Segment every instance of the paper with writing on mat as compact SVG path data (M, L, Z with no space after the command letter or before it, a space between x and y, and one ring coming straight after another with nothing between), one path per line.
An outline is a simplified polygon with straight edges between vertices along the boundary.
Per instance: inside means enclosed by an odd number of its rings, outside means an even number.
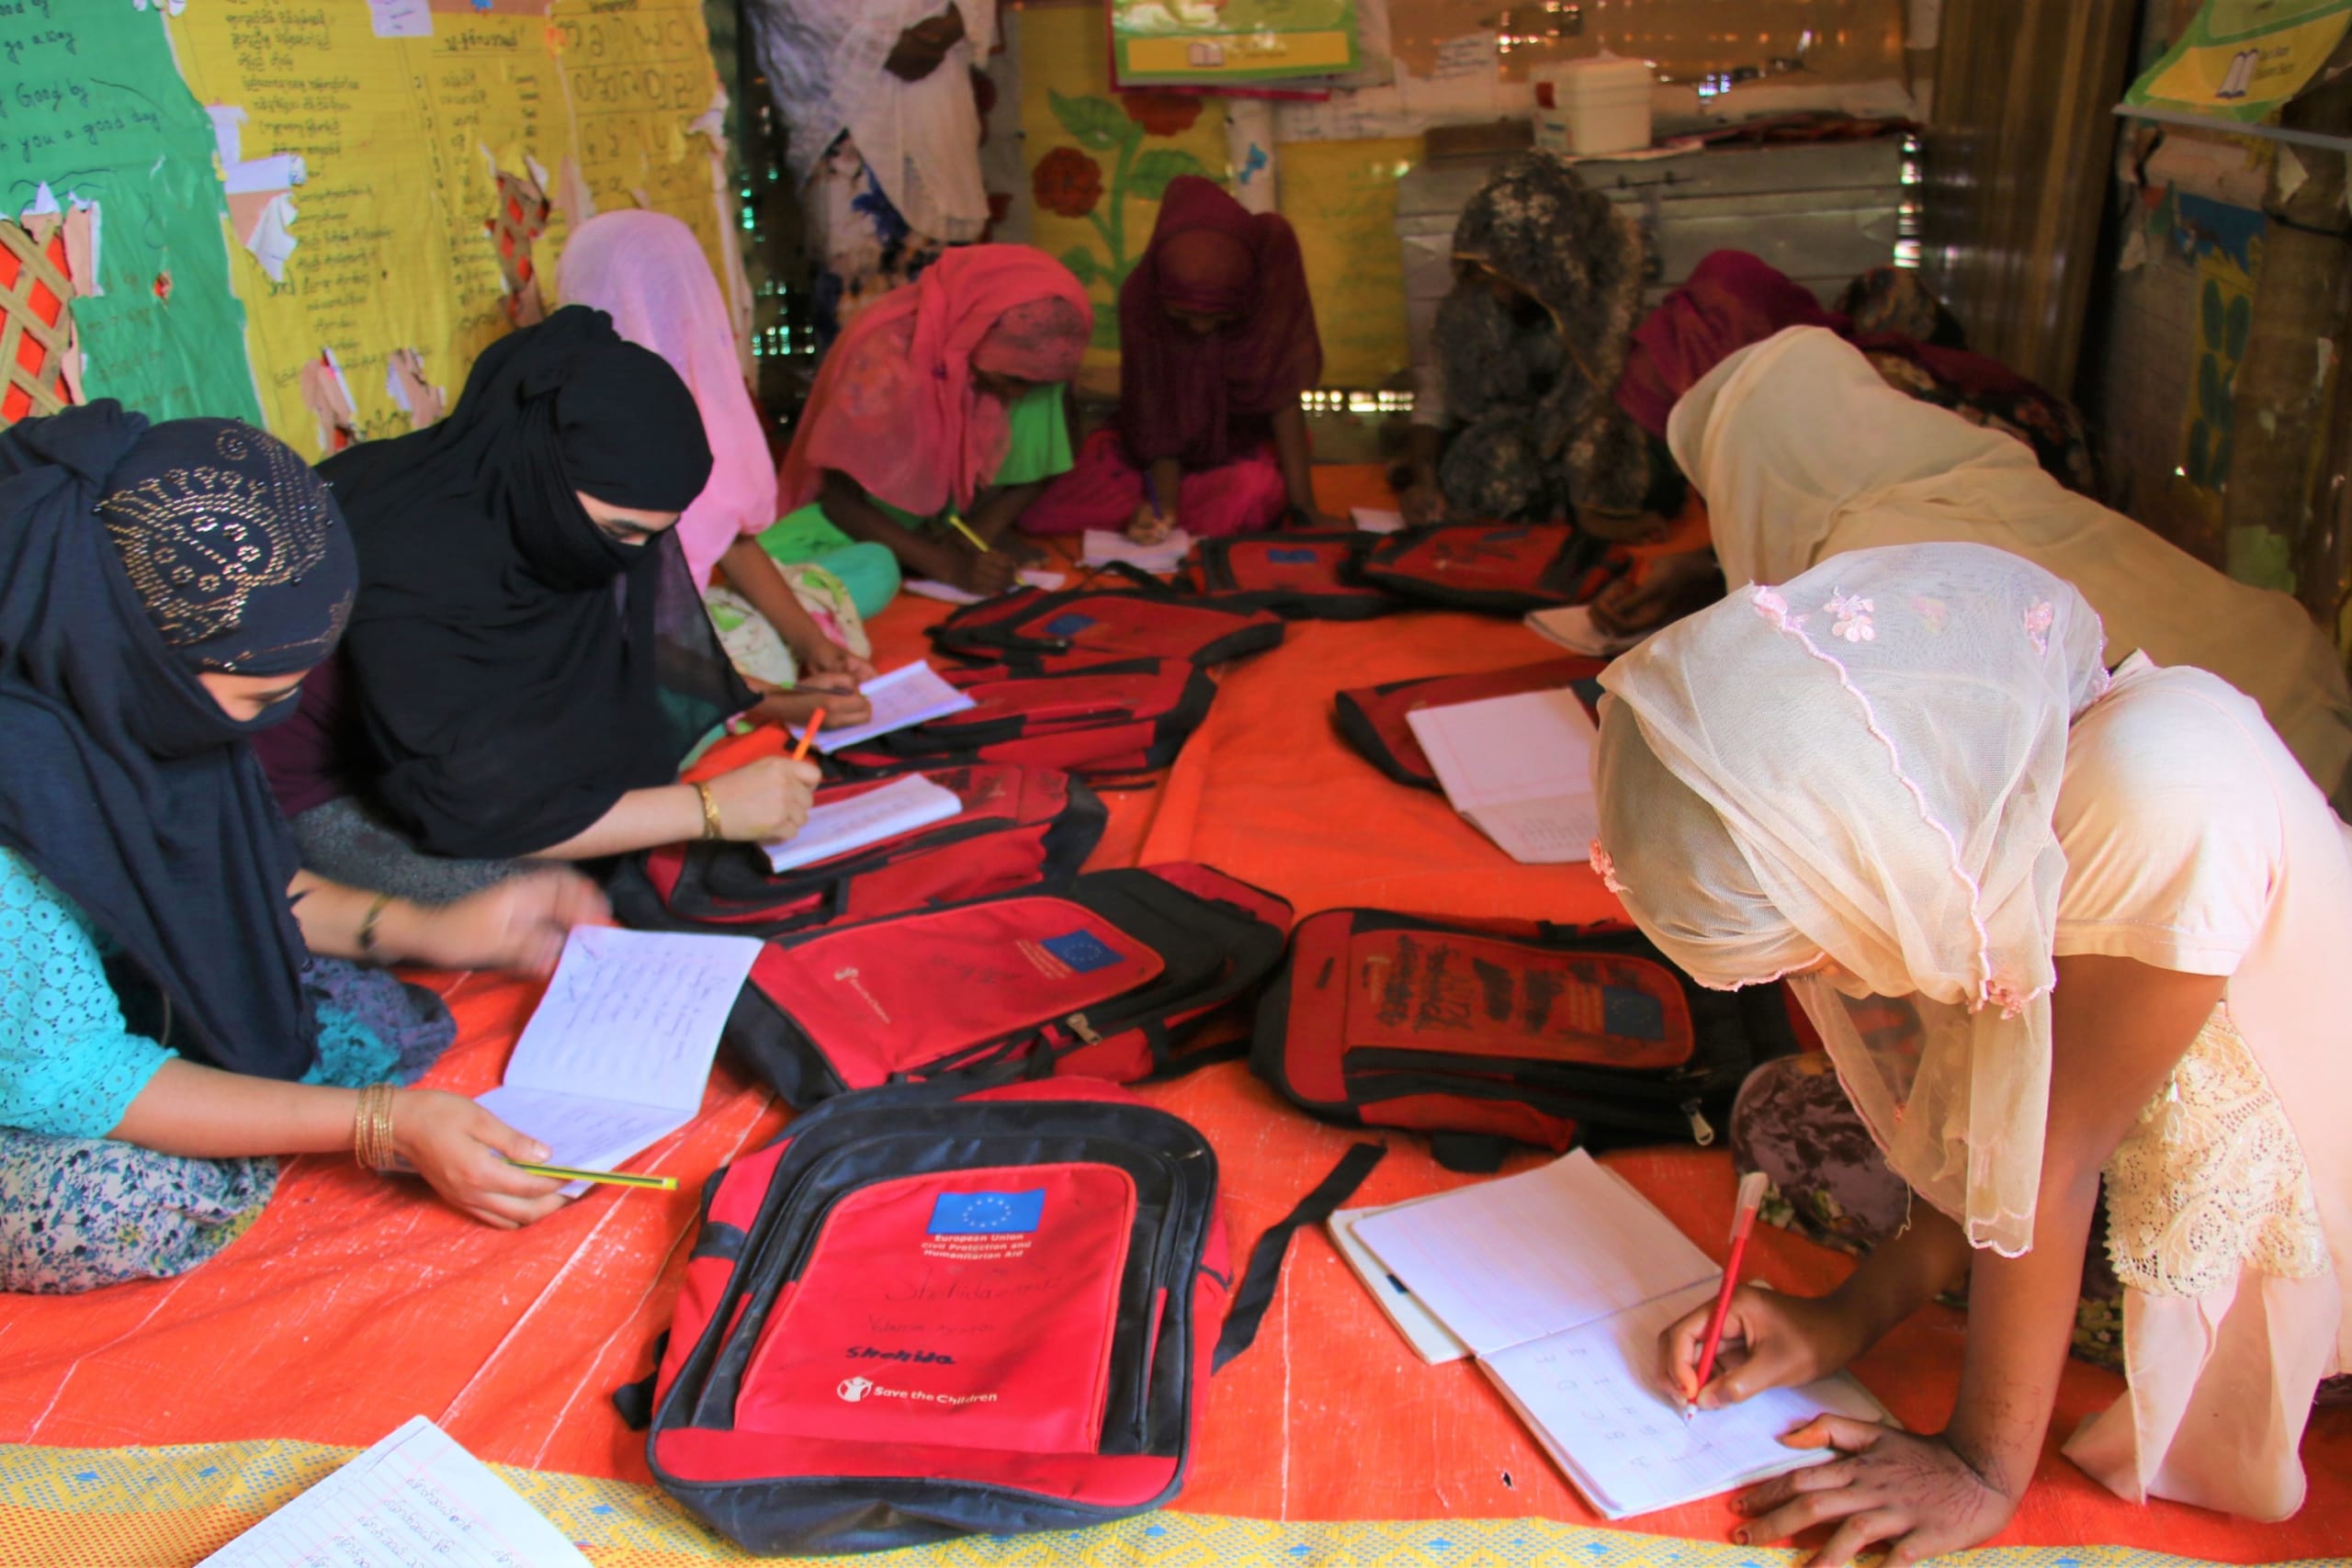
M1192 548L1194 541L1189 532L1179 526L1158 544L1141 544L1115 531L1087 529L1083 535L1081 565L1096 567L1121 561L1148 572L1165 574L1176 570Z
M1586 862L1598 829L1597 807L1589 778L1596 728L1573 693L1564 689L1521 694L1409 712L1407 717L1451 804L1515 861L1530 864Z
M899 834L957 816L965 807L956 794L921 775L908 775L845 800L814 807L800 830L788 840L764 846L773 870L781 873L861 849Z
M956 605L980 603L986 596L935 579L913 578L904 581L903 586L909 593ZM1017 575L1017 581L1022 585L1047 592L1059 590L1067 581L1067 573L1043 569L1022 569Z
M1403 513L1397 510L1363 507L1351 508L1352 524L1360 531L1382 535L1390 535L1403 531L1405 525Z
M872 705L872 717L865 723L837 729L828 727L819 729L814 749L825 754L938 717L976 706L975 700L948 683L927 662L919 660L865 682L859 689Z
M1548 1166L1363 1217L1355 1235L1440 1323L1462 1340L1572 1482L1609 1517L1619 1518L1678 1505L1834 1457L1820 1450L1789 1450L1777 1439L1791 1427L1824 1411L1883 1421L1885 1413L1859 1384L1842 1374L1683 1420L1677 1397L1657 1377L1657 1338L1666 1325L1713 1299L1721 1271L1660 1213L1623 1180L1578 1150Z
M517 1043L501 1086L479 1097L479 1103L510 1125L550 1146L550 1163L583 1169L608 1169L690 1122L697 1114L722 1029L763 943L753 938L581 927L571 932L555 973Z
M424 1417L417 1416L202 1562L198 1568L400 1568L427 1562L440 1568L588 1568L588 1559L499 1477Z

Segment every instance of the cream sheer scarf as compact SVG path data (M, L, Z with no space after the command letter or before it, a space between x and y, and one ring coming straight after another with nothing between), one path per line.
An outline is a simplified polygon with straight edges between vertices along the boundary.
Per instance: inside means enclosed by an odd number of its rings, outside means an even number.
M2065 863L2052 825L2071 721L2107 689L2099 620L2075 589L2023 559L1984 546L1942 543L1849 552L1775 588L1747 586L1613 663L1594 771L1603 834L1598 863L1642 928L1700 982L1727 989L1811 968L1791 980L1894 1169L1983 1246L2014 1256L2030 1247L2047 1105L2053 928Z

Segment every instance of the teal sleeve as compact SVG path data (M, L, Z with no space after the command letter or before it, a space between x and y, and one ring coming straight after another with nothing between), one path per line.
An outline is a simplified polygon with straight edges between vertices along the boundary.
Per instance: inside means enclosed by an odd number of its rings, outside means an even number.
M164 1063L176 1054L127 1029L119 1003L105 972L97 931L76 904L20 855L0 847L0 1125L59 1137L100 1138L108 1134Z

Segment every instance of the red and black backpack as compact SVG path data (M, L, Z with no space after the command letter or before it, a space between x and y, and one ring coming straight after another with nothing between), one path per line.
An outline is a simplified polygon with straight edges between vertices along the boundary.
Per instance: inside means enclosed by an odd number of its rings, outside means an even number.
M1248 1347L1275 1292L1289 1236L1344 1202L1384 1151L1361 1145L1259 1244L1237 1281L1220 1210L1216 1154L1192 1124L1094 1079L1050 1079L950 1098L927 1085L872 1090L831 1101L796 1119L775 1144L716 1173L705 1192L702 1224L653 1377L614 1396L630 1424L649 1429L651 1475L695 1517L757 1554L832 1554L888 1550L978 1533L998 1536L1096 1525L1164 1506L1182 1489L1213 1372Z
M1069 669L1107 660L1146 658L1187 661L1203 668L1276 647L1285 633L1280 616L1242 604L1225 604L1180 592L1140 571L1116 563L1100 570L1089 585L1050 592L1022 588L961 608L928 631L939 652L967 663L999 663L1019 670Z
M1514 615L1536 609L1583 603L1631 566L1631 553L1566 524L1447 524L1388 536L1364 556L1358 570L1364 582L1410 600L1453 608Z
M1205 866L1178 863L1146 868L1100 871L996 895L789 934L768 942L734 1007L725 1038L794 1107L894 1081L984 1074L1008 1066L1128 1081L1184 1069L1247 1030L1229 1015L1280 963L1293 912L1284 900Z
M845 919L865 919L939 902L979 897L1075 874L1102 837L1108 812L1087 784L1055 770L990 763L925 771L924 776L956 795L965 807L959 815L807 866L776 873L759 844L698 841L662 847L625 860L605 884L616 918L635 929L711 931L768 937ZM823 784L815 795L819 806L844 801L881 786L886 780L861 780Z
M1324 911L1298 922L1287 961L1261 999L1250 1053L1254 1070L1302 1108L1329 1122L1426 1131L1440 1161L1460 1169L1495 1169L1508 1140L1563 1151L1577 1142L1710 1141L1747 1074L1758 1063L1798 1048L1781 987L1713 992L1691 982L1637 931L1582 930L1524 920L1450 920L1358 908Z
M1339 692L1335 697L1335 721L1341 737L1385 774L1398 783L1433 790L1442 788L1407 717L1411 712L1532 692L1569 688L1595 718L1600 693L1596 678L1605 667L1604 660L1569 656L1480 673L1414 678Z
M1143 658L1091 662L1067 669L950 668L942 673L975 701L977 705L834 752L829 761L850 773L872 775L963 762L1017 762L1100 779L1136 774L1169 765L1206 716L1216 692L1214 681L1189 660Z
M1356 530L1236 536L1203 540L1196 546L1193 574L1199 590L1223 603L1263 608L1285 619L1361 620L1389 614L1408 606L1392 594L1363 581L1357 568L1374 536Z

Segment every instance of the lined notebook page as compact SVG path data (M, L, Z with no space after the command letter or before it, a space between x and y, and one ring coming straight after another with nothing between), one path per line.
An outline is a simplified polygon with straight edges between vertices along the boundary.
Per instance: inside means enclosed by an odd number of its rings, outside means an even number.
M1366 1216L1355 1225L1355 1235L1447 1328L1481 1358L1600 1318L1720 1274L1713 1263L1631 1187L1578 1150L1538 1169L1463 1189L1434 1201Z
M763 846L773 870L779 873L815 863L959 815L964 808L961 799L953 792L921 775L910 775L842 801L813 807L801 829L791 839Z
M820 728L813 745L818 751L827 754L894 731L977 705L973 699L946 682L925 661L917 661L870 680L859 688L872 706L872 716L866 723L842 728Z
M493 1472L420 1415L205 1560L198 1568L409 1568L427 1562L440 1568L589 1568L587 1558Z
M1598 815L1589 775L1596 728L1573 693L1566 689L1528 693L1410 712L1407 717L1451 804L1522 864L1583 862L1598 831Z
M1725 1409L1696 1412L1688 1423L1658 1376L1658 1335L1678 1317L1712 1304L1718 1286L1711 1280L1579 1327L1482 1358L1484 1368L1573 1482L1608 1517L1620 1518L1693 1501L1836 1457L1824 1451L1792 1450L1778 1441L1782 1434L1820 1414L1834 1413L1874 1422L1885 1412L1857 1383L1842 1375L1797 1388L1774 1389Z

